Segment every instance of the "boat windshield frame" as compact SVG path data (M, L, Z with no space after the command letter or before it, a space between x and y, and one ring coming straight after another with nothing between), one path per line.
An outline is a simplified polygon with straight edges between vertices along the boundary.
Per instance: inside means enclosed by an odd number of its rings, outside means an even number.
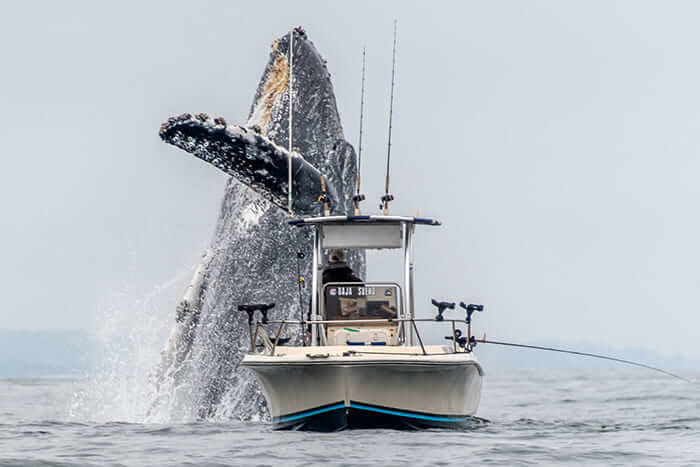
M402 313L403 305L403 297L401 285L396 282L361 281L363 282L328 282L322 285L322 297L325 299L321 301L321 315L324 320L334 320L327 316L326 291L330 288L335 287L339 289L346 288L352 288L357 287L365 290L365 294L359 291L358 297L374 297L375 289L386 289L393 288L398 292L395 296L396 300L396 318ZM366 316L358 319L361 321L367 319L373 319ZM390 318L377 316L374 318Z

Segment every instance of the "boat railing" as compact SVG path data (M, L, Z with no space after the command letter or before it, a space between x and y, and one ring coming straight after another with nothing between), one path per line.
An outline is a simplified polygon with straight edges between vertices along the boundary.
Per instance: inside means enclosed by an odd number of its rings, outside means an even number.
M254 329L251 325L251 353L257 353L258 336L262 341L264 349L263 353L274 355L278 346L288 342L291 338L282 337L286 327L290 325L309 326L330 324L343 325L352 325L404 323L410 323L418 340L423 355L428 355L416 323L442 323L451 325L451 336L444 337L452 342L452 353L465 352L471 352L475 343L471 335L462 336L462 332L457 326L461 324L466 324L464 320L453 319L417 318L376 318L378 319L346 320L272 320L256 321ZM271 339L264 327L265 324L278 325Z

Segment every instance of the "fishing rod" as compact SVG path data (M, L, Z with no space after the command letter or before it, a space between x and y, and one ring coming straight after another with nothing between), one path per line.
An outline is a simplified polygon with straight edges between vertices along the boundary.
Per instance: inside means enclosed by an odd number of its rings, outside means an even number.
M465 322L467 326L467 336L463 338L460 330L454 328L454 321L453 324L453 336L445 336L445 339L452 340L454 345L458 344L468 352L471 352L476 344L480 343L547 351L569 354L602 359L635 366L659 372L684 381L691 384L697 384L696 382L675 374L663 369L646 364L629 360L604 355L558 348L508 342L487 340L485 334L482 339L478 339L471 334L471 325L473 312L484 311L485 307L483 305L471 304L468 305L464 302L460 302L460 307L465 309L466 315ZM442 302L432 299L432 304L438 308L438 313L434 319L436 321L443 321L443 313L448 309L455 309L455 303L446 302Z
M365 199L365 195L360 193L361 176L362 146L363 124L364 97L365 79L365 61L366 53L365 48L363 48L362 59L362 73L361 96L360 128L359 129L358 158L358 164L356 180L356 193L352 198L354 203L356 216L360 215L359 203Z
M489 340L472 338L472 342L498 345L522 348L549 351L576 355L590 357L612 361L635 366L659 372L664 374L684 381L693 384L697 384L696 382L663 369L642 363L599 354L589 353L557 348L523 344Z
M395 82L395 74L397 27L397 20L394 20L393 54L392 59L392 76L391 85L390 104L389 123L388 142L387 161L385 185L385 194L381 197L382 205L379 207L383 209L384 215L388 215L388 206L390 201L394 200L394 196L389 193L390 158L391 148L392 130L393 108L393 101Z

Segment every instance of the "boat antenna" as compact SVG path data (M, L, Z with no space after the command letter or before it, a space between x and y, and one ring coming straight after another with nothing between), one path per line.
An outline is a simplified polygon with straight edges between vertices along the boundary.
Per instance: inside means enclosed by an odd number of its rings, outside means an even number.
M484 339L473 339L473 342L514 347L549 351L570 354L603 359L640 367L659 372L664 374L684 381L692 384L696 384L694 381L659 368L642 363L622 359L603 355L556 348L514 343L488 340Z
M390 201L394 200L394 196L389 193L389 186L391 142L392 130L393 106L393 100L395 80L395 66L397 30L397 20L394 20L393 54L392 61L392 69L391 92L390 102L389 125L388 140L387 163L385 185L385 194L381 197L382 205L380 206L383 210L384 215L388 215L388 206Z
M359 135L358 152L358 163L356 179L356 193L353 197L355 215L359 217L360 213L359 203L365 199L365 195L360 193L361 177L361 165L363 125L364 96L365 78L365 65L366 51L363 46L362 59L361 102Z
M293 99L292 101L293 93L292 87L293 81L293 51L294 29L291 29L289 35L289 71L288 75L289 79L288 86L289 106L288 127L288 210L290 217L292 214L292 138Z

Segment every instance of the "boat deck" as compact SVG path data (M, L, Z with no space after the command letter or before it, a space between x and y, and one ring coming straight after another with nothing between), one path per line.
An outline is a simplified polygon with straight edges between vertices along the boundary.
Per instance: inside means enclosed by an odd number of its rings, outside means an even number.
M484 374L481 366L473 353L461 352L454 352L451 346L434 345L421 347L417 346L315 346L311 347L295 346L278 346L273 355L257 354L249 354L244 358L243 365L252 367L265 365L324 364L343 365L364 364L390 364L408 363L416 365L424 364L435 365L458 365L471 364L476 366L480 374Z

